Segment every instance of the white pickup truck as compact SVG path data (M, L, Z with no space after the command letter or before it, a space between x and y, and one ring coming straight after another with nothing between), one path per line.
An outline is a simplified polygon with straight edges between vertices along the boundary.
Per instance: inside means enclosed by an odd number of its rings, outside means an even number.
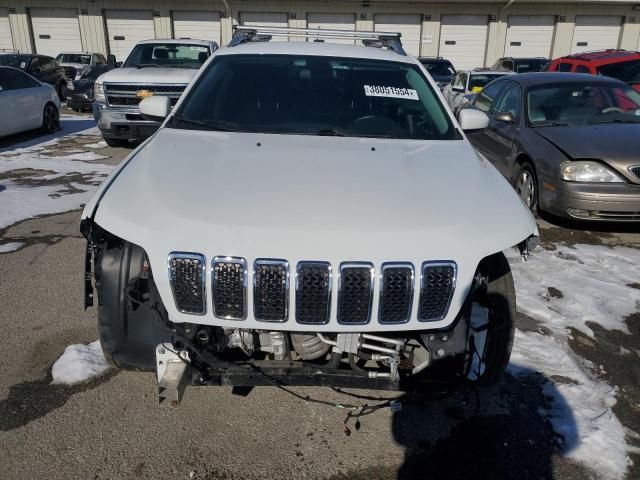
M201 40L182 40L149 40L138 43L129 55L121 68L114 69L99 77L95 84L95 100L93 104L93 112L99 128L107 144L111 146L124 146L132 140L139 141L148 137L156 131L161 123L142 118L138 106L141 100L150 96L167 96L174 105L201 66L218 47L218 43Z

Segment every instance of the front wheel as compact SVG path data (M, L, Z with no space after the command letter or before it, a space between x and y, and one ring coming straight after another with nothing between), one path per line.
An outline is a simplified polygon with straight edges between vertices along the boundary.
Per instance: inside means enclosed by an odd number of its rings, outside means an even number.
M515 186L516 191L527 208L535 215L537 215L538 205L538 195L537 178L533 168L529 163L524 163L521 167L516 177Z
M48 103L45 107L43 112L42 131L46 133L53 133L59 130L60 126L59 112L56 107L52 103Z

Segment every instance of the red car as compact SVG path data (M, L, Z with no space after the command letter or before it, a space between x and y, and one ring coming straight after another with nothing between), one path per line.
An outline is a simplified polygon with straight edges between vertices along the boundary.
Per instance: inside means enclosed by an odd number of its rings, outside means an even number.
M553 60L548 67L548 71L583 73L613 77L626 83L636 90L640 92L640 52L610 49L605 50L581 53L570 55Z

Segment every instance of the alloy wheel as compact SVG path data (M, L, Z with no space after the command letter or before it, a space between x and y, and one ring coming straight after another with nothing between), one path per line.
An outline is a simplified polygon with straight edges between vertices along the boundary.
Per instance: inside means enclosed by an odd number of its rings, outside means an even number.
M535 186L532 174L528 170L524 169L520 173L516 185L516 190L527 207L531 210L535 195Z

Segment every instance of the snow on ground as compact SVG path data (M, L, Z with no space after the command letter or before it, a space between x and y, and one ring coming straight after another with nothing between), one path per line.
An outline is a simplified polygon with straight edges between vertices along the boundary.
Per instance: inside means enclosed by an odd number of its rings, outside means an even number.
M605 479L622 479L629 461L628 453L634 449L626 443L625 430L611 409L616 403L616 389L597 377L594 366L574 353L568 344L570 326L593 336L585 321L599 322L604 328L629 332L622 319L640 309L640 294L627 285L638 281L636 264L640 263L640 251L631 248L584 245L555 245L555 250L536 249L527 262L522 262L516 254L508 253L516 287L519 311L537 320L550 334L517 331L509 371L514 376L528 375L532 370L541 372L547 379L543 392L552 399L549 409L541 409L540 413L549 419L555 431L563 437L566 456L584 463Z
M24 245L22 242L10 242L8 243L0 244L0 253L5 253L12 252L17 250Z
M78 383L103 375L111 368L104 355L99 341L97 340L87 345L81 344L76 344L68 346L63 354L54 364L52 368L52 383L72 385Z

